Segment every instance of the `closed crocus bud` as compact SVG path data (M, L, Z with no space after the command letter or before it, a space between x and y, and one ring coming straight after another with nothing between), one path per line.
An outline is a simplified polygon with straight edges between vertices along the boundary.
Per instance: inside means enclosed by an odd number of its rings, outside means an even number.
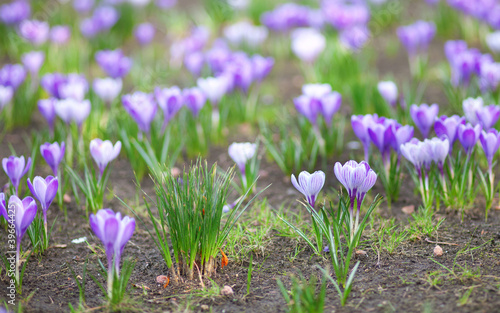
M401 153L407 160L413 164L420 179L421 176L421 170L425 160L430 157L426 153L423 148L423 143L418 140L415 138L400 146Z
M366 115L351 115L351 125L353 130L355 134L362 143L364 148L365 156L365 160L368 160L369 156L369 150L371 142L370 137L368 133L368 127L378 118L377 114L372 115L368 114Z
M437 137L442 138L440 137L445 136L448 138L450 146L450 152L454 143L457 139L458 126L461 124L465 125L465 118L454 115L450 117L442 116L436 119L434 126L435 134L436 132Z
M388 119L382 118L372 123L368 127L368 134L372 142L379 150L382 156L384 164L387 166L390 161L390 149L395 139L394 136L394 130L393 126L395 121Z
M25 0L19 0L10 3L4 4L0 7L0 19L4 24L9 25L13 25L18 24L29 17L31 12L31 8L29 2Z
M47 232L47 211L55 197L57 193L58 189L58 181L57 177L49 176L45 179L37 175L33 180L33 184L28 177L27 183L30 190L33 196L40 202L44 218L44 223L45 229Z
M74 99L68 98L70 99L58 100L55 104L55 111L58 117L62 119L68 125L73 122L80 128L90 113L91 109L91 104L89 100L78 101Z
M71 36L71 30L69 26L65 25L56 25L55 27L54 25L50 31L50 40L52 43L59 44L64 44L68 42Z
M488 105L490 106L485 106L475 112L480 125L482 126L483 130L488 130L494 126L498 120L500 116L500 106L492 105Z
M384 99L387 103L394 107L396 106L398 99L398 89L396 85L393 81L382 81L378 83L377 88L380 94Z
M494 129L491 129L487 131L482 131L479 137L480 142L488 162L490 172L491 171L493 158L496 153L500 147L500 135L498 131Z
M66 76L65 81L58 85L58 93L61 99L66 99L70 98L79 101L83 101L88 90L88 83L86 79L83 75L73 73Z
M197 85L211 103L212 105L217 106L220 101L227 91L228 87L228 79L222 75L218 77L214 77L200 78L197 81Z
M205 57L203 53L198 51L190 53L189 53L185 55L184 60L184 65L193 76L198 77L199 77L203 68L205 61Z
M21 179L28 171L31 165L31 158L29 157L26 163L24 156L19 157L11 156L2 160L3 169L11 181L11 182L15 189L15 194L18 195L18 189Z
M399 27L397 30L397 34L399 39L402 44L406 49L409 55L414 55L426 51L430 42L434 37L436 32L436 28L435 24L431 22L422 21L418 21L411 25Z
M342 97L340 93L334 91L322 97L321 102L321 112L325 121L328 126L331 126L333 117L338 110L340 109L342 101Z
M469 123L465 125L459 125L458 128L458 138L464 149L469 156L471 153L479 138L479 136L481 132L481 126L479 125L473 126Z
M253 55L251 59L253 71L253 79L257 81L257 82L261 82L268 75L272 69L274 65L274 59L271 57L264 57L260 55Z
M257 145L254 143L245 142L247 143L233 143L229 146L228 150L228 154L238 167L242 176L245 176L246 163L252 158L253 158L256 152Z
M132 66L132 60L124 55L121 49L115 50L108 50L98 51L95 56L95 58L98 64L103 70L108 75L113 78L121 78L128 74Z
M39 71L44 62L45 58L45 56L44 52L40 51L33 51L24 54L21 56L21 60L24 66L27 70L32 76L38 76Z
M46 22L35 20L24 20L19 27L19 32L22 37L36 46L39 46L47 41L49 34L50 28L48 23Z
M121 142L117 141L115 145L113 146L112 142L108 140L103 141L97 138L90 142L90 152L99 169L101 178L107 165L119 155L121 148Z
M106 103L110 104L117 98L120 93L122 89L122 80L119 78L114 79L109 77L105 78L98 78L94 79L93 84L93 89L100 99Z
M291 48L293 52L298 58L307 63L313 63L324 50L326 46L326 39L321 33L316 30L312 28L300 28L302 29L297 29L292 32L291 37L292 39Z
M127 94L122 97L122 103L125 109L129 114L135 121L139 127L140 131L148 134L150 131L151 122L152 122L156 114L157 110L157 106L154 100L152 95L144 92L137 91L132 94Z
M55 119L56 115L55 108L55 104L58 100L54 98L49 98L51 99L42 99L38 101L37 105L40 112L47 122L52 132L54 128Z
M108 288L112 288L112 284L110 285L110 279L112 283L113 272L113 262L115 265L115 270L118 276L119 275L120 263L122 253L125 246L132 236L135 229L135 219L127 216L122 218L120 213L116 213L109 209L101 209L95 214L90 214L89 218L90 226L95 235L100 239L104 246L108 261Z
M432 158L432 159L436 164L441 173L444 174L443 172L443 168L444 162L449 153L449 147L450 147L448 138L446 136L442 139L435 137L430 140L426 139L424 143L429 145Z
M99 28L99 31L105 31L110 29L115 25L118 20L120 15L118 11L112 6L107 6L109 5L105 6L101 6L95 9L94 13L92 17L92 18L97 24Z
M410 108L410 114L415 124L420 131L424 138L428 137L429 133L435 122L435 120L439 112L439 106L436 104L429 106L427 104L423 104L419 106L413 104Z
M483 108L484 104L483 99L480 97L476 98L468 98L463 101L463 109L465 117L469 123L473 125L477 125L479 122L477 115L477 112Z
M325 182L325 173L321 171L317 171L311 174L305 171L303 171L298 175L298 182L296 178L292 173L291 180L293 186L301 193L302 193L310 205L314 208L317 197L319 193L323 187Z
M500 31L496 31L487 35L485 38L487 44L490 50L495 53L495 54L500 53Z
M6 105L12 100L14 93L14 91L12 87L8 86L4 86L0 85L0 113Z
M58 175L58 169L59 165L64 158L65 150L65 144L63 141L59 146L59 143L55 142L51 144L47 142L40 146L40 152L42 156L45 160L48 165L50 166L55 177L59 176Z
M395 124L391 127L393 127L394 140L392 142L392 148L396 151L399 156L400 152L400 149L401 145L406 143L410 141L413 137L414 133L414 129L412 126L408 125L402 126L398 124Z
M181 108L183 104L183 98L181 89L176 86L168 88L164 88L162 89L158 87L155 88L155 95L157 102L159 106L163 111L164 117L164 122L162 131L165 131L166 127L169 122Z
M134 33L136 39L139 43L141 45L148 45L154 38L155 34L155 30L154 26L150 23L143 23L141 24L140 24L135 28Z
M195 87L193 88L183 89L183 92L182 92L184 104L192 113L194 117L197 117L201 109L202 109L206 102L206 98L203 92L199 88Z

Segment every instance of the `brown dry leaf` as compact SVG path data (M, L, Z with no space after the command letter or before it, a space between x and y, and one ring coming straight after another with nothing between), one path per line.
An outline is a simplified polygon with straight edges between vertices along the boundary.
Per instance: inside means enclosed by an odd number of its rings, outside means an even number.
M434 252L433 250L434 256L439 257L443 255L443 249L438 245L437 244L434 248Z
M54 244L56 245L52 245L51 247L56 248L66 248L67 246L67 244Z
M401 209L403 213L408 214L406 215L411 215L415 210L415 206L413 205L408 205L410 206L406 206Z
M356 250L356 255L361 256L366 256L367 254L367 252L363 250Z

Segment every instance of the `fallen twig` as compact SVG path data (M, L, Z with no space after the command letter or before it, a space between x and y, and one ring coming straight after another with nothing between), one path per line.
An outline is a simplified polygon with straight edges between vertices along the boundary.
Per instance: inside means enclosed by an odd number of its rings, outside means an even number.
M429 238L425 238L425 241L430 243L437 244L452 245L457 246L460 244L452 243L443 242L433 241L429 240Z

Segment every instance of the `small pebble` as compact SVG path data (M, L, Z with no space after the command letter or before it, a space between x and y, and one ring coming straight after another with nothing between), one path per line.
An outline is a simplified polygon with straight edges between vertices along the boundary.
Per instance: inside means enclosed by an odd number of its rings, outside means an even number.
M168 279L168 277L164 275L159 275L158 277L157 275L156 282L163 285L167 283Z
M222 288L221 292L221 296L222 295L228 296L233 295L233 290L230 286L226 285Z
M71 198L68 194L64 194L63 198L63 202L68 204L71 203Z
M410 206L406 206L401 209L403 213L408 214L406 215L411 215L415 210L415 206L413 205L408 205Z
M439 257L443 255L443 249L438 245L436 245L433 252L434 252L434 256Z

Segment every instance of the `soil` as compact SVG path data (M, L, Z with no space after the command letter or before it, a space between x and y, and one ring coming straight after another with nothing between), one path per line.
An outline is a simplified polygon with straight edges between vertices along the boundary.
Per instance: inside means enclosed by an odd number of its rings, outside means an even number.
M356 258L361 262L347 306L341 307L334 286L328 284L325 312L497 312L500 305L500 257L499 243L500 239L500 211L491 210L487 224L484 220L484 209L479 205L467 213L462 223L458 214L440 211L437 218L446 218L436 235L430 238L425 237L403 242L392 254L376 249L368 229L360 249L367 253ZM302 274L307 277L317 273L316 264L327 268L329 260L312 255L312 251L308 246L273 229L267 234L267 242L263 251L253 256L250 291L247 295L247 280L250 263L250 255L235 261L229 254L229 265L218 272L212 281L206 279L202 282L208 288L230 286L235 294L228 296L206 293L202 296L191 295L203 288L198 280L172 283L165 288L156 282L156 276L169 274L166 265L146 230L151 225L138 222L135 234L125 248L124 256L137 261L129 285L130 302L122 311L153 312L185 311L188 302L189 309L197 312L209 309L213 312L286 312L286 306L275 281L279 278L289 290L292 276ZM58 209L53 206L49 211L48 221L57 220L51 240L52 245L43 255L32 257L28 262L24 277L22 296L18 296L26 312L69 312L68 303L78 304L78 288L71 270L81 276L86 262L88 272L100 281L98 259L105 263L105 254L98 249L90 249L85 243L75 244L70 240L86 236L92 248L100 247L100 242L91 231L84 211L73 201L69 204L67 221ZM270 187L262 194L274 211L282 206L294 212L304 211L295 201L301 197L275 164L263 158L258 188ZM113 193L138 209L134 195L137 191L133 173L127 160L122 158L114 162L109 183ZM407 224L409 216L400 210L409 204L418 207L420 201L411 182L402 185L400 198L389 209L384 201L376 211L384 218L395 217L398 223ZM0 158L10 156L9 145L13 146L18 154L27 154L28 150L24 142L24 136L45 126L36 115L30 129L17 129L7 134L0 143ZM398 77L408 77L406 53L401 49L396 57L379 57L376 66L380 74L391 73ZM86 304L93 311L103 311L103 295L97 284L88 277L85 290ZM297 84L292 81L298 76L297 70L282 64L276 65L287 70L275 78L286 95L297 94ZM220 167L227 168L233 165L225 147L211 147L208 157L209 163L217 162ZM348 160L350 151L338 158L328 160L326 189L332 190L339 186L333 174L333 162ZM431 87L426 95L432 101L445 103L446 99L439 88ZM442 41L431 45L431 58L442 59ZM117 199L106 200L106 206L130 215ZM146 194L153 194L151 181L146 177L140 186ZM432 256L437 241L445 252L440 258ZM39 162L37 169L37 175L49 175L49 169ZM0 290L7 290L5 272L0 272ZM253 136L237 135L228 142L252 140ZM371 194L383 193L383 188L378 181ZM249 220L253 212L246 212L241 220ZM459 302L470 291L468 301ZM351 140L356 140L350 131L346 137ZM405 172L402 182L411 181ZM25 238L22 246L29 247L29 241ZM0 301L5 300L5 292L1 291ZM7 178L3 174L0 183L5 184ZM6 231L2 227L0 234L5 237ZM302 251L293 259L297 248ZM257 223L254 228L263 227ZM438 283L430 284L436 278ZM453 273L442 267L452 269Z

